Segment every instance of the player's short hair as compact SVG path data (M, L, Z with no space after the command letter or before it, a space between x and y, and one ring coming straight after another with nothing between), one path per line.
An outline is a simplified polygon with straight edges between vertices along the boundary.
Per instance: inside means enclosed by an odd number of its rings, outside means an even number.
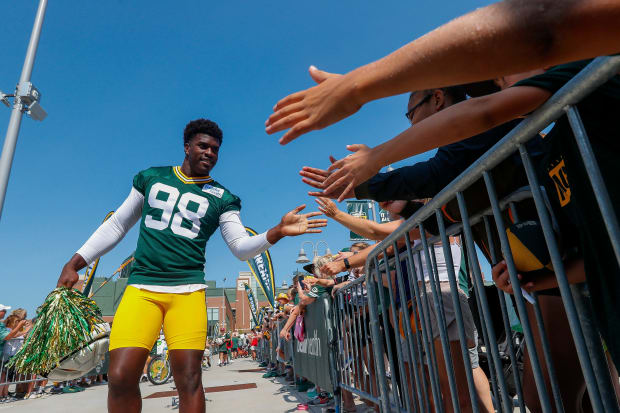
M217 140L221 145L223 137L223 134L217 123L207 119L201 118L194 120L190 121L185 127L183 136L184 144L187 144L195 135L199 134L203 134L208 135L212 137Z

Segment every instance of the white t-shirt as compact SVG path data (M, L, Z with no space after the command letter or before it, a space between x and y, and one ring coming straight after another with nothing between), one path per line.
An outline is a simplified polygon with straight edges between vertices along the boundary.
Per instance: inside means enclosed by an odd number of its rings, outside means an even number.
M4 341L4 347L2 355L3 360L7 360L14 355L20 350L23 345L25 336L15 337L11 339Z
M440 282L449 281L449 276L444 255L443 244L435 244L434 247L438 276ZM418 280L421 281L422 274L425 282L430 281L428 268L424 251L420 251L422 266L422 270L420 270L418 262L417 254L414 255L414 262ZM454 267L454 272L457 277L460 269L462 249L459 243L453 240L450 245ZM422 242L419 240L415 240L413 247L416 247ZM429 256L433 251L429 249Z

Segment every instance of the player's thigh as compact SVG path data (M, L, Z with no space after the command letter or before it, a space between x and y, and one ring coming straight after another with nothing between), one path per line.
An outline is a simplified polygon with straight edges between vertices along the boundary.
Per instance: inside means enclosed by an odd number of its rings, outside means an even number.
M169 350L199 350L204 351L207 333L207 321L206 314L205 293L204 289L190 293L176 294L172 294L171 302L166 311L163 324L164 332Z
M160 331L163 320L164 314L163 306L160 301L160 294L138 289L130 285L126 289L120 304L115 314L110 335L110 351L120 348L143 348L150 351Z

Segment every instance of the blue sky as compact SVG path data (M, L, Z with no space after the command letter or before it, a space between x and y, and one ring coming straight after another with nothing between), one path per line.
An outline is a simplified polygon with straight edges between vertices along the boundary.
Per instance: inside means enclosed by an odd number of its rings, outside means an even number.
M284 147L277 144L278 137L264 134L264 123L276 101L290 93L312 85L306 69L311 64L328 71L345 72L376 59L457 16L490 2L486 1L398 2L321 1L315 2L204 2L130 1L82 2L51 0L48 8L32 80L42 93L42 105L50 116L42 123L24 118L0 227L0 303L28 309L30 315L54 287L61 268L98 225L105 214L119 205L130 191L133 174L148 167L182 163L182 129L188 121L203 116L218 122L225 134L219 161L211 175L243 199L242 217L245 224L261 232L278 222L282 214L302 203L317 210L298 174L301 166L327 166L329 154L342 158L347 144L362 143L374 146L408 127L404 115L407 96L398 96L369 104L356 115L325 130L313 132ZM3 2L1 6L0 90L11 92L19 77L38 1ZM302 240L325 240L333 251L348 245L348 231L331 221L324 234L283 240L271 249L278 284L290 278ZM233 258L217 232L207 245L206 277L220 282L225 275L230 286L239 271L247 270L247 264ZM114 250L102 258L98 275L109 275L134 248L138 234L135 227ZM0 105L0 137L3 141L10 110Z

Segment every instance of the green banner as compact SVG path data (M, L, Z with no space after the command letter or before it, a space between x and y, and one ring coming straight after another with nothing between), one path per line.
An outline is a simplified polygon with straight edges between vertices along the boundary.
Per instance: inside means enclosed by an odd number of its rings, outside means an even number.
M247 261L251 271L261 288L272 308L275 308L275 284L273 266L269 251L268 250L259 254ZM255 231L246 226L246 230L250 236L258 235Z
M251 312L252 318L254 322L255 325L258 325L256 315L258 307L257 308L257 303L254 296L252 291L248 285L249 284L244 284L246 294L247 294L249 305Z
M306 378L327 392L333 392L337 373L335 369L336 363L334 354L329 344L329 337L336 337L333 328L331 309L332 300L329 294L324 294L313 303L307 306L304 316L305 338L302 342L295 340L293 346L296 374Z
M264 307L261 307L258 314L258 325L262 325L262 322L265 314Z
M363 219L373 219L371 209L372 201L347 201L347 213L352 216ZM351 231L350 234L350 241L368 241L368 239L363 237L362 236Z

